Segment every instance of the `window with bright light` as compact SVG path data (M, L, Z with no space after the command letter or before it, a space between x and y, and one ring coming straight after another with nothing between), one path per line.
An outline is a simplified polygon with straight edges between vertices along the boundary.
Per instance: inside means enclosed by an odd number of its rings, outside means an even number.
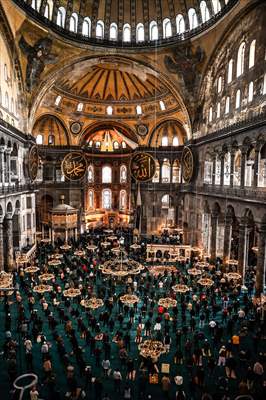
M116 141L114 141L113 144L113 148L114 150L118 150L119 148L119 143Z
M47 19L52 20L53 10L53 0L47 0L47 3L46 3L44 15Z
M145 39L144 29L144 25L141 23L139 23L136 28L136 41L139 42L143 42Z
M107 115L112 115L113 114L113 110L112 106L108 106L106 110Z
M136 111L137 115L141 115L142 113L142 107L139 105L136 106Z
M200 9L202 18L202 22L204 23L209 20L210 16L210 14L208 8L206 4L206 1L201 1L200 5Z
M194 8L190 8L188 11L189 25L191 30L196 28L198 25L198 21L196 12Z
M164 159L162 166L162 183L169 183L170 181L170 174L171 172L170 163L168 159Z
M126 146L126 142L122 141L122 148L124 148L125 150Z
M164 147L168 146L168 137L167 136L163 136L162 138L161 145Z
M249 69L253 67L255 64L255 54L256 44L256 40L253 40L250 45L249 52Z
M237 58L237 77L241 76L242 75L244 71L245 55L245 42L242 42L240 46L239 46Z
M58 97L57 95L55 102L55 106L59 106L59 105L61 101L62 97L59 95Z
M88 205L90 209L93 209L94 207L94 192L93 190L89 190L88 195Z
M94 181L94 169L93 165L89 165L88 168L88 183L93 183Z
M252 102L253 100L254 90L254 86L253 82L251 82L249 83L248 92L248 102Z
M79 103L77 106L77 111L80 112L83 110L84 104L83 103Z
M73 13L70 18L69 25L69 29L72 33L73 32L77 33L78 21L78 15L75 13Z
M225 110L225 114L228 114L230 110L230 97L228 97L230 96L226 97Z
M130 42L131 40L131 28L129 24L125 24L123 27L123 41L126 42Z
M209 122L212 122L213 114L212 106L211 108L210 106L209 113Z
M157 22L153 21L150 24L150 40L158 40L158 29Z
M118 34L118 28L116 23L111 23L110 28L110 35L109 33L110 40L117 40Z
M178 136L174 136L173 139L173 146L179 146L179 141Z
M216 14L221 11L221 5L219 0L212 0L213 10L214 10L214 14Z
M266 93L266 73L264 74L263 85L263 95L265 95Z
M180 14L179 13L176 17L176 24L177 34L181 34L185 32L185 24L184 17Z
M240 106L241 96L241 94L240 89L238 89L236 93L236 106L235 106L237 110Z
M57 14L57 25L63 28L64 28L65 24L65 21L66 11L64 7L59 7Z
M218 118L220 118L220 108L221 110L220 101L217 105L217 109L216 116Z
M171 22L169 18L167 18L163 20L163 38L167 38L172 36L172 27Z
M40 134L39 133L36 137L36 144L41 145L43 144L43 136Z
M104 166L102 169L102 183L112 183L112 168L109 166Z
M99 20L98 22L97 20L96 29L96 38L98 38L103 39L104 37L104 25L103 21Z
M218 79L217 89L218 93L220 93L222 89L222 78L220 75Z
M233 59L230 59L229 63L228 64L228 70L227 79L227 83L231 83L233 76Z
M160 104L160 108L163 112L166 108L164 102L162 100L158 103Z
M105 209L111 209L112 207L112 193L110 189L104 189L102 192L102 208Z
M127 205L127 194L125 190L121 190L120 192L119 207L120 210L125 210Z
M89 17L85 17L82 25L82 35L88 37L92 36L91 35L91 21Z

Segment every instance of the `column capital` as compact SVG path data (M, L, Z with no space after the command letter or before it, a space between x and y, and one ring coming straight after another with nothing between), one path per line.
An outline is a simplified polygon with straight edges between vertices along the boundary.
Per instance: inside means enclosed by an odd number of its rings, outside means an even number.
M13 148L7 147L5 150L5 152L7 155L11 155L12 149Z

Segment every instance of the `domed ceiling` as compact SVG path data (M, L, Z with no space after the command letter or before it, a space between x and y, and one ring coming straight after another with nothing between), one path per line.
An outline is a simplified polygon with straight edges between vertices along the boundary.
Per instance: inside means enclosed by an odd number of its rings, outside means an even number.
M107 102L121 102L142 101L149 100L169 94L168 90L157 77L140 69L133 68L129 65L123 64L115 64L106 63L90 66L88 60L74 65L69 72L64 74L60 80L56 83L55 88L64 95L79 97L80 100L93 100Z

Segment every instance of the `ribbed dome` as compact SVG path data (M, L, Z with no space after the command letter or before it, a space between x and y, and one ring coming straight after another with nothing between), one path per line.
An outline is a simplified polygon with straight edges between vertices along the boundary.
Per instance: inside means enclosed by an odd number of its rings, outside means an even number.
M65 35L67 31L71 37L83 41L89 38L111 44L120 43L127 45L155 44L164 41L168 42L172 40L183 40L196 34L209 27L227 12L239 0L208 0L204 1L186 0L63 0L59 1L51 0L12 0L30 12L32 16L41 18L43 22Z

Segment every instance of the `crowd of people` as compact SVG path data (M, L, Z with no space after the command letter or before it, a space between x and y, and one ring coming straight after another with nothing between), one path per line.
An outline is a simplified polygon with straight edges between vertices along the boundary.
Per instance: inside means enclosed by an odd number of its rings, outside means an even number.
M36 273L26 273L26 265L20 266L13 276L14 292L2 295L0 312L3 321L1 325L2 339L1 379L10 382L2 388L9 397L18 398L18 392L13 389L13 382L21 374L32 372L38 376L38 383L30 388L30 400L47 399L76 399L109 400L117 399L220 400L232 400L241 395L258 400L266 398L265 362L265 307L253 296L254 272L246 273L247 288L244 292L240 280L227 280L224 267L218 262L212 266L207 263L201 270L202 274L212 280L213 284L206 287L198 284L198 276L190 275L187 271L197 263L192 259L171 264L171 269L155 273L152 265L147 264L145 242L141 240L139 248L131 250L132 237L130 232L113 232L117 237L106 247L107 235L101 230L82 236L77 242L71 241L69 249L60 249L60 243L38 245L35 264L40 270ZM105 261L116 257L111 249L122 244L130 257L146 267L138 274L119 277L102 273L100 267ZM148 339L160 342L165 350L154 357L142 355L138 347ZM36 293L33 288L39 284L39 274L52 273L53 277L47 284L53 288L45 293ZM96 309L85 308L81 301L95 297L103 301L103 305ZM137 295L138 301L131 305L122 302L120 298L125 294ZM169 308L158 305L159 300L166 298L176 300L177 304ZM80 294L72 298L65 296L64 291L70 288L79 288ZM187 286L189 291L177 294L172 288L177 284ZM48 265L54 254L61 263L57 266ZM76 249L85 252L82 256L74 255ZM95 245L95 249L88 251L87 244ZM118 239L123 234L123 241Z

